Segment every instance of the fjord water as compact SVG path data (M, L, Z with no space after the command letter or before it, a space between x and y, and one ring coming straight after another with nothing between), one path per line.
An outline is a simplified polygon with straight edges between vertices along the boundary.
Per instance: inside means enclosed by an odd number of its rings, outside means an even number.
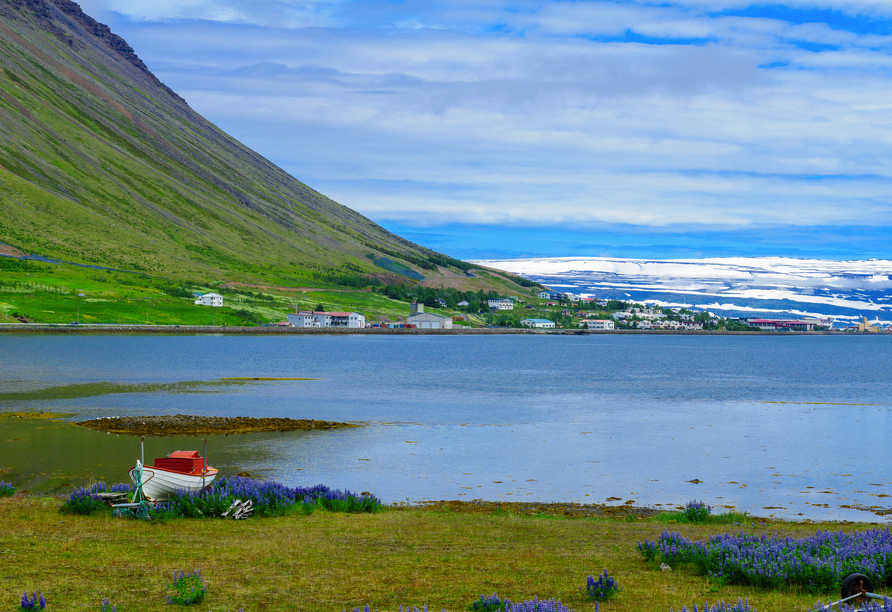
M0 479L34 489L51 489L95 479L122 481L138 454L138 439L99 433L70 425L66 420L123 415L174 414L308 418L364 423L358 429L210 437L210 459L226 473L243 471L292 484L318 484L378 494L385 502L448 499L600 503L611 498L659 507L672 507L695 498L759 515L795 518L881 520L873 511L892 507L892 471L887 460L892 409L892 336L753 336L609 335L425 336L357 335L269 336L203 335L71 335L0 337L0 413L47 412L69 415L63 420L0 418ZM202 445L198 438L153 438L148 441L147 458ZM245 381L244 377L305 378L314 380Z

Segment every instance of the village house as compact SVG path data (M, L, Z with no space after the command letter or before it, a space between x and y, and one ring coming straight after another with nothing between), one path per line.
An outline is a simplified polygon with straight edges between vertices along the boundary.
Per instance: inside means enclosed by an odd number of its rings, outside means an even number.
M525 319L520 322L523 326L534 328L555 328L555 322L545 319Z
M514 302L510 299L506 298L497 298L488 300L488 305L491 310L513 310L514 306Z
M219 307L223 306L223 296L213 293L209 293L198 296L194 303L196 305Z
M598 330L614 330L615 326L614 321L610 320L590 319L587 319L580 321L580 326L584 328Z

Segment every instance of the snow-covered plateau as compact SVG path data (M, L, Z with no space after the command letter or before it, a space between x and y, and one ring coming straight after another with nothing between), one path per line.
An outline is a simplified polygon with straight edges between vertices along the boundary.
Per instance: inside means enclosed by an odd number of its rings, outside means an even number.
M837 326L846 325L865 316L872 322L892 324L892 260L839 261L784 258L719 258L659 260L580 257L576 258L544 258L509 260L483 260L475 262L483 266L509 271L554 289L587 297L615 299L672 307L681 306L711 311L722 317L768 317L772 318L829 317L836 320Z

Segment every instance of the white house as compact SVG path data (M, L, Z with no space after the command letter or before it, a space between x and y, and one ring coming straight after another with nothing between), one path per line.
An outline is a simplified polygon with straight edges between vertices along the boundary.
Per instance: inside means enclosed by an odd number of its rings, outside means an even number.
M313 312L297 312L288 314L288 324L293 327L306 328L317 328L322 327L320 323L315 317Z
M553 321L545 319L525 319L520 322L523 326L534 328L555 328L555 324Z
M513 310L514 306L514 302L510 299L506 298L498 298L494 299L489 299L488 304L489 308L493 310Z
M615 326L614 321L610 320L590 319L587 319L580 321L580 326L585 328L599 330L614 330Z
M424 313L424 305L413 302L410 306L410 315L407 319L407 323L421 329L453 329L453 318L431 313Z
M463 300L456 305L459 307L465 307L469 306L469 302Z
M199 305L219 307L223 306L223 298L221 295L213 293L209 293L200 296L194 301L195 305Z
M353 312L325 312L315 311L313 312L297 312L288 314L288 322L292 327L313 328L364 328L366 324L364 315Z

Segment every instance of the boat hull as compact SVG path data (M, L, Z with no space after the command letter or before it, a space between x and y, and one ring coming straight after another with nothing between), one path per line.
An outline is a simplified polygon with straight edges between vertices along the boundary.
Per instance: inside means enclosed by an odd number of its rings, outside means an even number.
M150 466L143 466L142 488L143 496L150 501L156 502L165 501L176 491L198 492L213 483L218 471L210 467L204 475L198 474L185 474ZM134 467L129 473L132 482L136 482L135 472L138 468Z

